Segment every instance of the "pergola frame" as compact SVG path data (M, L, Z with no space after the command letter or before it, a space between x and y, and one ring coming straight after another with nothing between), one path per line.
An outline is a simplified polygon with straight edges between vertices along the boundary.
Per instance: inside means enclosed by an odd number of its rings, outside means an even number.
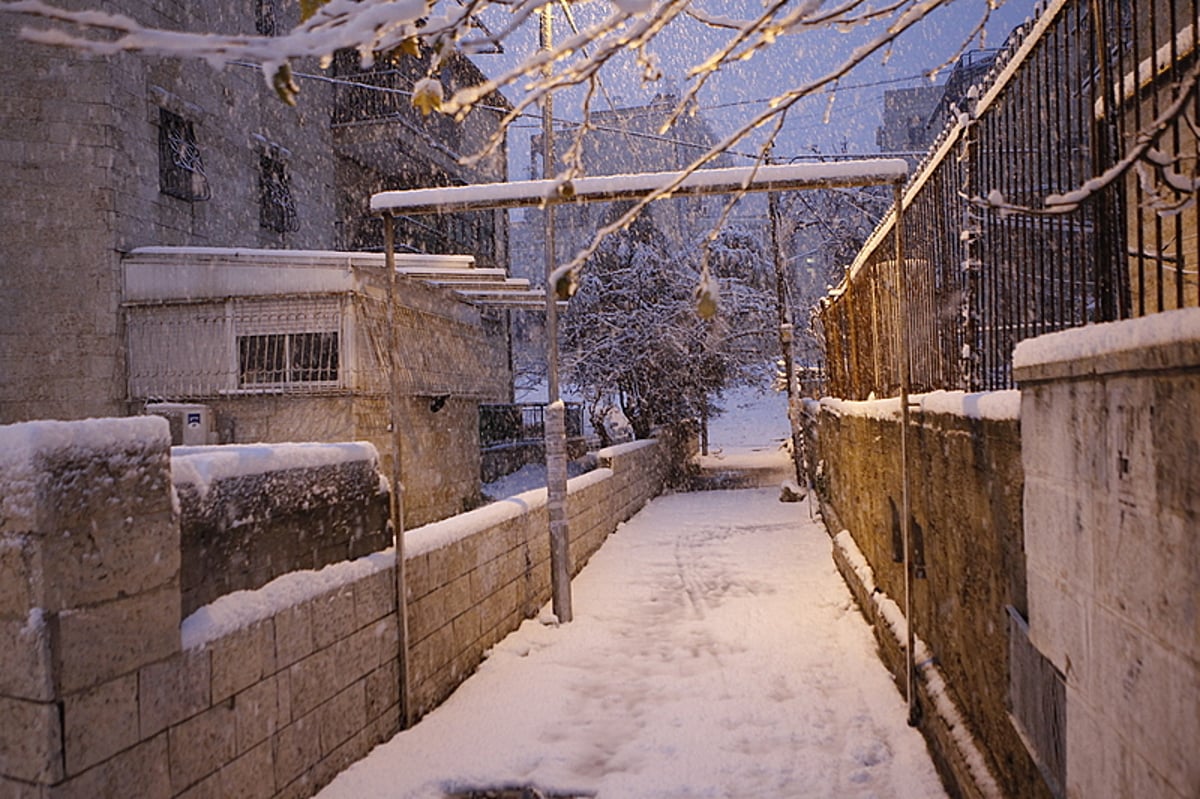
M371 196L370 209L384 219L386 255L390 274L389 306L397 302L397 284L394 266L394 216L537 207L548 211L559 205L759 192L771 192L892 185L894 198L892 222L899 280L903 281L903 186L908 176L908 165L903 159L866 159L798 164L770 164L742 167L578 178L570 181L548 179L381 192ZM551 565L554 608L565 608L570 621L569 551L565 512L566 487L565 425L552 423L552 413L546 413L547 500L550 511ZM902 523L907 641L905 684L909 724L916 725L918 717L914 691L910 494L907 459L909 416L909 366L907 326L902 323L899 347L901 386ZM401 674L405 720L408 716L409 694L406 588L403 570L403 523L400 509L398 393L392 400L393 428L393 505L402 657ZM557 325L546 331L552 385L557 386ZM556 320L555 294L547 286L544 292L547 320ZM391 354L393 393L398 392L395 346ZM898 291L900 318L906 318L905 293ZM549 412L559 405L557 396L550 396ZM792 379L790 359L786 357L789 385Z

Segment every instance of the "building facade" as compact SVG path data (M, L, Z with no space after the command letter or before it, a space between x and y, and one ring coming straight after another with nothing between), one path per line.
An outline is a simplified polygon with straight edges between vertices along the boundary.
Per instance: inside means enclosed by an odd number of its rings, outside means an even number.
M475 170L460 168L451 149L474 147L494 131L498 112L479 112L460 125L440 116L412 124L408 94L378 92L372 96L401 97L399 117L358 119L356 102L376 88L340 55L328 71L312 59L292 65L301 88L296 107L281 103L257 67L121 54L97 57L28 42L18 34L29 18L0 12L0 41L10 55L0 95L0 174L7 191L0 213L0 424L45 418L71 419L141 413L147 400L195 401L196 395L160 387L149 394L141 388L131 362L145 353L130 335L144 310L133 309L122 278L132 253L155 247L234 249L277 252L275 268L292 275L303 254L380 246L365 214L373 190L505 178L504 151ZM274 304L260 298L231 310L245 328L256 327L229 357L287 363L317 361L299 393L275 378L257 386L254 414L242 385L236 425L224 405L214 413L224 442L365 438L363 413L386 426L387 404L368 413L364 395L318 362L332 353L335 328L293 331ZM405 289L472 341L455 359L437 362L435 345L415 346L407 366L413 374L413 427L428 423L429 387L451 369L487 375L481 386L442 385L436 393L452 397L436 420L441 440L427 445L431 453L478 446L477 402L511 400L507 315L430 284ZM295 4L233 0L199 4L156 0L119 0L104 7L148 26L179 30L271 35L297 23ZM473 221L433 217L423 223L449 235L403 239L408 252L464 253L490 269L507 268L506 220L500 215ZM456 512L478 492L478 451L473 466L432 457L440 481L474 485L428 513L435 516ZM332 319L326 305L291 301L283 315L308 322ZM443 71L446 81L479 81L483 75L463 58ZM193 321L211 296L175 296L168 302ZM389 78L397 91L425 72L428 65L417 60ZM182 339L176 352L161 352L163 370L194 354ZM439 324L415 325L410 338L418 344L443 333ZM322 409L314 412L309 398L319 383ZM343 397L338 413L328 412L334 396ZM209 269L193 257L192 270Z

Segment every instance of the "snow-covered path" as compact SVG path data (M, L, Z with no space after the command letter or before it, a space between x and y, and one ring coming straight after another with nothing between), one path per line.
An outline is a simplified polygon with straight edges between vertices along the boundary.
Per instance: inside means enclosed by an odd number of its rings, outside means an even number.
M575 621L558 627L532 620L504 640L445 704L338 777L319 796L325 799L384 797L444 797L448 791L533 784L548 794L598 796L608 799L727 797L898 797L945 797L919 733L906 726L905 706L876 655L872 636L831 563L829 538L803 504L780 504L773 489L668 495L657 499L607 540L573 584Z

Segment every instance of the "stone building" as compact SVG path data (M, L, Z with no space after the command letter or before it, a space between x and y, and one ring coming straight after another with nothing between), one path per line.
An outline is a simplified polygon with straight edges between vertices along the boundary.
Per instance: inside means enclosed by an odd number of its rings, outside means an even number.
M470 171L457 167L455 154L481 144L494 128L503 101L498 98L459 127L444 117L413 118L404 88L429 65L417 61L387 75L392 93L377 92L380 69L362 73L344 56L328 71L313 60L293 64L302 91L294 108L279 101L257 67L232 65L218 70L203 62L123 54L95 57L24 41L17 31L35 21L0 12L0 40L8 54L0 97L0 174L7 191L0 215L0 423L47 418L68 419L140 413L146 401L130 369L136 311L123 305L123 266L138 248L169 247L318 252L378 247L379 238L365 218L371 191L506 177L504 150ZM511 399L507 314L430 284L406 288L405 295L432 306L472 343L455 354L457 368L480 376L468 389L445 382L433 364L436 345L418 346L441 332L437 324L413 327L415 386L438 383L437 393L451 397L430 443L439 480L460 486L453 500L438 501L435 516L455 512L478 491L478 466L443 456L448 449L478 447L476 406L481 399L498 403ZM252 415L243 396L236 425L224 404L214 411L222 441L326 440L351 435L364 437L362 422L341 425L341 416L312 412L300 393L260 385L258 407ZM295 23L295 4L230 0L200 4L153 0L121 0L105 6L151 27L269 35ZM432 217L420 223L446 235L401 238L409 252L464 253L490 268L508 266L504 215L481 218ZM450 82L478 81L482 74L464 58L450 61L442 76ZM363 115L364 95L394 100L393 114ZM162 390L153 399L196 402L196 395ZM179 353L163 353L163 369L190 353L183 342ZM294 275L294 259L278 256L274 265ZM351 386L324 385L325 400ZM291 335L291 330L262 329L261 336ZM414 429L429 421L414 411ZM386 406L374 423L386 427ZM172 296L171 302L211 299ZM269 311L252 303L250 316Z

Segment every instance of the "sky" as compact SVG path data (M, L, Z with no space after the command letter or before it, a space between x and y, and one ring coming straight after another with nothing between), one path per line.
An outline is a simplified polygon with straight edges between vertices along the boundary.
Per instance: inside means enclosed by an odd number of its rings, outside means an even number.
M832 563L830 538L806 503L780 503L775 488L666 495L655 500L615 532L572 583L574 621L556 627L548 609L495 646L481 666L444 704L340 775L318 795L322 799L444 799L447 791L532 785L548 794L633 799L828 797L842 799L932 799L945 796L920 734L906 724L906 705L876 654L876 643ZM727 448L778 460L778 431L787 427L778 395L743 393L733 400L738 410L714 422L713 439Z
M875 154L875 131L881 121L883 90L930 84L924 74L952 59L981 17L986 0L954 0L905 34L886 58L879 53L845 77L829 105L829 94L804 101L792 111L777 143L776 156L784 159L813 151ZM868 27L845 32L833 29L783 36L766 52L716 78L700 93L700 112L719 135L729 134L749 115L765 108L769 97L815 77L842 62L849 51L874 35ZM603 81L609 97L617 108L644 104L658 93L678 92L687 86L686 71L724 39L690 18L669 25L651 47L663 72L663 80L646 85L631 57L605 71ZM472 57L487 74L496 74L536 51L537 28L532 21L510 38L503 55L479 55ZM985 41L987 47L998 47L1010 31L1033 13L1033 0L1008 0L992 14ZM527 118L514 127L509 140L511 175L524 178L528 169L528 137L540 129L540 121ZM754 0L696 0L696 7L730 16L747 16L762 5ZM591 0L571 6L580 28L601 19L612 7L606 0ZM564 91L555 95L556 118L579 120L582 91ZM562 10L555 15L558 40L571 32ZM750 154L754 147L744 144L735 151ZM607 108L607 98L598 98L598 107ZM936 80L943 83L949 69L942 71Z

